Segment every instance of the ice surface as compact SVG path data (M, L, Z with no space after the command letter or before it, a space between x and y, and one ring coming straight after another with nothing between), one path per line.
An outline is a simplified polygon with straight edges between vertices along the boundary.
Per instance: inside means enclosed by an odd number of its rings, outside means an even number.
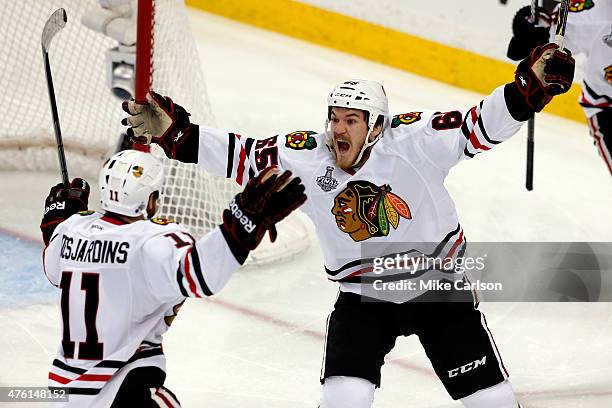
M245 269L236 274L221 294L213 300L189 300L167 334L164 346L168 361L167 386L175 392L185 407L316 407L320 391L319 378L326 318L332 307L338 288L325 278L320 248L316 243L300 258L261 269ZM367 78L382 81L388 90L392 111L398 113L431 108L444 110L475 105L482 96L411 75L394 69L199 12L191 12L191 20L198 43L212 105L219 126L245 135L266 136L297 130L322 130L325 112L325 95L337 82L350 78ZM586 126L547 115L538 115L536 123L535 192L527 193L524 188L525 130L508 142L454 169L446 180L465 231L470 241L612 241L612 182L591 143ZM524 408L602 408L612 406L612 303L586 304L486 304L481 305ZM46 191L59 180L56 174L0 173L2 216L0 226L14 233L0 235L0 299L6 298L0 307L0 385L45 385L48 369L60 340L57 306L49 302L54 294L40 285L46 281L37 267L41 245L15 238L16 234L38 240L38 227ZM419 407L460 407L445 394L415 336L399 340L383 369L383 387L377 391L375 408ZM450 339L448 347L461 347Z

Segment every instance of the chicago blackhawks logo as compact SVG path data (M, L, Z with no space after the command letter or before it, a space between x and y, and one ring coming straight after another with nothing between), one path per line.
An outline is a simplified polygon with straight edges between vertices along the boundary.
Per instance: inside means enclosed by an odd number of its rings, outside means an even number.
M594 6L594 1L592 0L570 0L569 5L569 11L572 12L579 12L590 9Z
M151 218L150 221L155 224L162 225L167 225L173 223L175 223L175 221L164 217L153 217L155 218Z
M286 135L286 141L285 146L292 149L297 150L303 150L305 149L310 150L314 149L317 145L315 138L311 136L317 133L316 132L310 131L297 131Z
M396 128L401 125L407 125L411 124L420 120L422 112L411 112L397 115L393 117L391 124L391 128Z
M404 200L395 194L391 193L391 187L387 185L377 186L369 181L351 181L336 197L331 211L335 218L336 224L341 231L349 234L352 239L357 242L373 237L388 236L391 227L397 229L401 218L412 219L410 209Z
M144 170L143 167L139 166L133 166L132 168L132 172L135 177L140 178L143 174Z
M612 85L612 64L604 69L604 76L607 81Z

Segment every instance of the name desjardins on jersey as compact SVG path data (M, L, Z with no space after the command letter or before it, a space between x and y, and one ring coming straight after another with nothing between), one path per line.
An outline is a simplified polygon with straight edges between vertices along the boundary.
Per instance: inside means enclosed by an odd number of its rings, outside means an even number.
M128 250L130 246L128 242L122 242L106 240L88 240L80 238L75 242L74 238L66 235L62 235L62 243L60 253L60 258L77 262L94 263L117 263L122 264L127 261Z

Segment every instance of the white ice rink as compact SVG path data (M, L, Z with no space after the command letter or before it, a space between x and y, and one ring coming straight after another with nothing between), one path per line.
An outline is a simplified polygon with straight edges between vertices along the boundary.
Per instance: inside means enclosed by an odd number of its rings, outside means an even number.
M326 316L331 310L338 288L325 278L320 248L314 240L307 252L294 260L258 269L248 268L237 273L220 295L211 300L188 300L164 340L168 366L167 386L175 392L185 407L246 408L317 407L320 389L319 380ZM484 97L371 62L202 13L193 11L191 24L198 42L211 102L218 126L246 135L260 137L306 129L321 131L326 111L325 95L340 80L365 77L383 82L389 94L392 113L399 113L431 108L442 111L473 106ZM612 241L612 179L594 150L586 126L547 115L537 115L535 191L529 193L524 190L525 129L508 142L453 169L446 183L455 201L466 236L473 241ZM612 303L487 303L481 304L523 408L612 408ZM0 173L1 188L0 247L0 284L16 293L0 301L0 355L0 386L44 386L60 337L57 306L28 298L22 303L20 283L38 262L40 245L20 236L39 241L38 225L46 191L58 178L58 174ZM458 407L462 404L452 401L438 381L416 337L400 339L383 366L383 385L376 393L376 408ZM41 273L31 285L46 283ZM449 338L449 347L461 347ZM13 404L19 408L35 404Z

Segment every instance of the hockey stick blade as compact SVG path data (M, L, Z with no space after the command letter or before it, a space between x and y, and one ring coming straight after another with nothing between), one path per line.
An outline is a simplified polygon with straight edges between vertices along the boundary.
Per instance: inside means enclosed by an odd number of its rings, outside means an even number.
M51 41L58 32L65 27L67 21L67 17L65 9L61 8L54 11L45 24L42 35L41 41L42 47L44 51L48 52Z
M45 24L42 35L41 40L43 58L50 103L59 161L63 184L68 184L69 179L68 175L63 143L60 124L51 71L49 56L49 47L52 40L57 33L66 25L67 19L66 13L64 9L60 8L51 15Z

